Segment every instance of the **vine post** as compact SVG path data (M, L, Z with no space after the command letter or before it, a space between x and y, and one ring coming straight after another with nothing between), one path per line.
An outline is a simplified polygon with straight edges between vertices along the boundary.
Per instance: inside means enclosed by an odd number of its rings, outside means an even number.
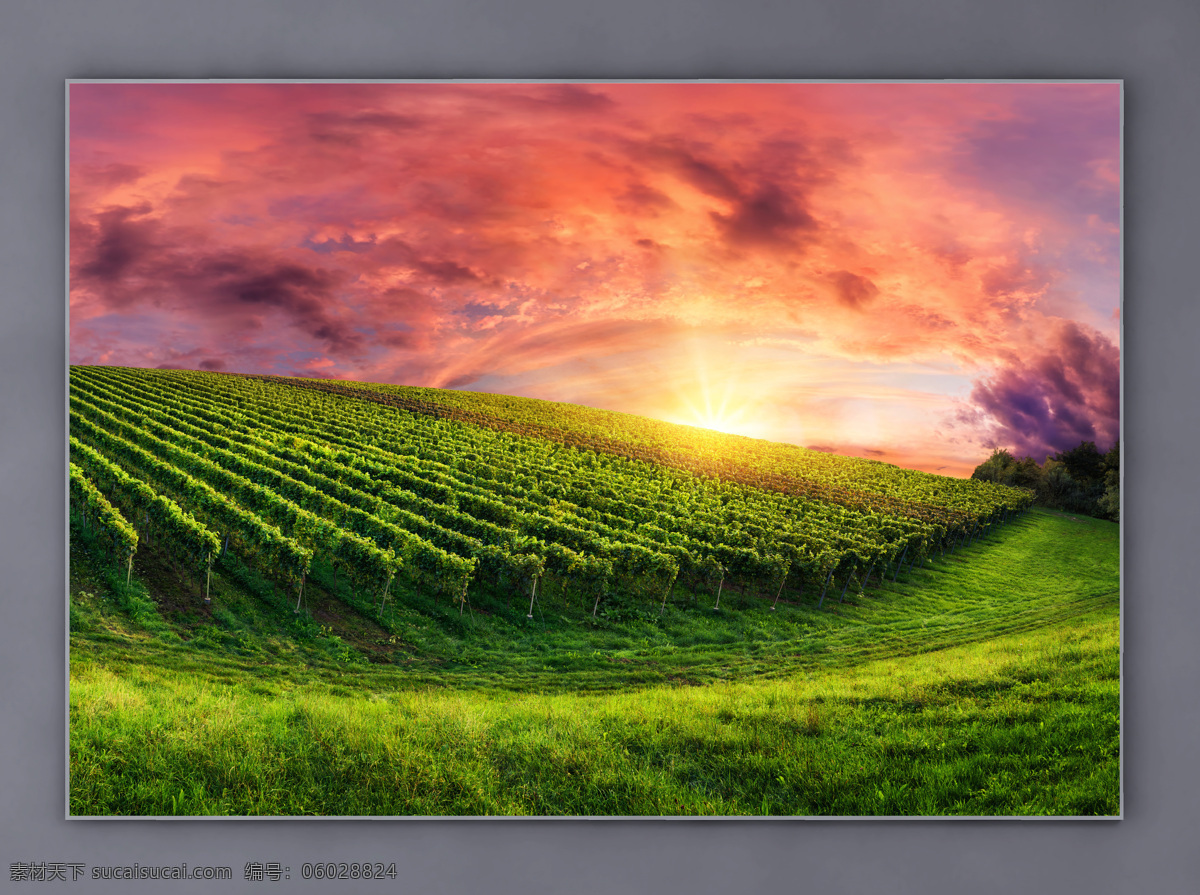
M382 591L377 615L381 616L390 590L390 586L394 578L395 572L390 570L388 576L384 589Z
M817 608L820 609L823 603L824 598L833 573L833 566L829 570L828 574L820 595Z
M300 607L303 596L304 588L306 577L306 573L302 572L298 595L297 604L293 611L293 614L299 614Z
M540 575L534 578L531 589L531 600L527 616L528 620L533 618L532 611L536 597L537 586L540 579Z
M778 602L782 592L784 585L786 581L786 573L782 579L774 601L771 607L771 611L776 611L776 605Z
M716 602L713 609L714 612L719 610L719 605L721 593L723 586L724 577L726 577L723 570L721 576L719 583L716 598Z

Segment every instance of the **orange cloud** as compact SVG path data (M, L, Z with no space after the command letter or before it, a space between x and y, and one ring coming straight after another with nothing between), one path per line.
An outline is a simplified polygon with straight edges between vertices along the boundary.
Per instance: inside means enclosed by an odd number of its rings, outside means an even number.
M73 84L71 104L71 360L307 374L510 391L665 416L684 414L704 387L746 409L766 437L839 444L963 471L997 438L1043 447L1091 430L1099 439L1116 432L1111 402L1046 397L1052 358L1074 332L1110 359L1097 366L1072 353L1061 379L1100 395L1115 388L1119 239L1118 91L1116 85L488 84L347 85ZM1006 414L1021 389L1042 395L1073 421L1020 441L1022 418ZM695 361L698 340L707 364L701 377Z

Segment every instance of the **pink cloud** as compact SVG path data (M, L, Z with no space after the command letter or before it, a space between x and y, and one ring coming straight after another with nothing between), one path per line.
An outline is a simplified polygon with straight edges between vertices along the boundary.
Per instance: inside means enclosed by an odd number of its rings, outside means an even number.
M999 437L1040 449L1076 433L1106 437L1115 424L1117 264L1118 156L1115 85L299 85L96 85L71 87L71 361L188 366L470 387L483 383L667 416L685 385L653 372L699 331L729 340L723 352L770 370L742 400L794 390L796 370L856 364L951 365L939 397L946 412L965 400L977 417L957 430L963 463ZM854 395L829 385L828 418L846 421L825 440L900 455L909 418L931 410L926 396L894 394L887 399L914 408L861 432L862 417L835 411ZM769 344L795 344L790 365ZM759 413L790 416L780 398ZM548 381L559 370L574 392ZM1078 354L1083 342L1103 363Z

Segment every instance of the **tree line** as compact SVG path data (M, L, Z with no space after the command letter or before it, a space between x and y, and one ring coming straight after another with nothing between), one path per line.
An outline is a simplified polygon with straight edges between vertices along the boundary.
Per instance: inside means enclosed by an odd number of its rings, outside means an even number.
M1048 456L1041 466L1032 457L1016 458L1007 450L996 448L990 457L975 469L970 478L1031 489L1036 493L1035 504L1120 522L1120 451L1119 439L1107 453L1101 454L1093 441L1084 441L1077 447Z

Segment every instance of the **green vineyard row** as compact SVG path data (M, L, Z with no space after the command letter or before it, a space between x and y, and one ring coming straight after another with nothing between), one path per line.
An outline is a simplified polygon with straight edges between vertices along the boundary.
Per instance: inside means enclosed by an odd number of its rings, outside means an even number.
M578 525L584 516L593 523L658 528L676 532L698 527L700 540L709 540L719 531L728 542L747 547L769 532L778 535L781 523L796 529L807 516L820 531L799 531L796 536L808 544L837 535L840 528L850 531L865 522L877 528L883 514L857 514L837 506L736 486L718 486L703 480L681 481L677 474L662 478L662 469L636 468L633 475L581 466L563 470L562 459L536 467L540 481L534 485L505 480L504 457L493 454L487 458L487 472L478 476L461 464L450 468L423 452L424 468L438 467L431 475L440 480L433 498L452 503L464 487L523 503L526 509L536 503L544 513L548 508L572 516ZM357 447L357 455L379 456L381 450L366 443L369 439L404 439L407 448L418 439L405 432L375 432L361 421L355 427L357 442L344 435L324 435L327 440L348 451ZM253 416L255 431L274 425L307 438L318 437L335 427L328 420L332 408L321 407L325 421L322 431L259 414ZM916 532L937 536L938 532L907 518L891 516L882 522L889 528L888 539ZM639 474L648 479L647 471L660 475L654 490L638 490ZM209 422L238 426L237 414L232 418L210 417ZM523 463L525 470L539 458L517 457L512 463ZM391 455L383 459L412 464L412 457ZM464 451L466 462L476 466L471 451ZM594 463L594 455L588 455L586 463Z
M419 586L462 598L474 580L503 589L536 589L537 579L548 573L600 599L611 591L664 600L677 577L690 586L729 579L773 590L819 586L823 595L835 575L844 583L943 553L1029 506L1029 493L988 483L960 481L814 452L804 480L794 456L765 442L713 457L712 439L685 447L687 428L647 421L644 434L615 446L591 418L605 412L559 405L538 408L538 416L486 413L498 403L482 399L474 412L458 392L430 402L428 390L175 371L72 367L72 456L90 470L106 469L105 488L114 494L137 491L136 505L148 522L148 492L188 509L216 544L224 534L274 576L301 586L314 553L345 571L357 587L385 597L396 574ZM846 487L847 476L866 468L856 488ZM790 460L770 460L772 450Z
M69 499L72 505L82 516L87 526L119 562L128 562L136 551L139 540L137 531L88 478L83 469L71 462L69 466Z

